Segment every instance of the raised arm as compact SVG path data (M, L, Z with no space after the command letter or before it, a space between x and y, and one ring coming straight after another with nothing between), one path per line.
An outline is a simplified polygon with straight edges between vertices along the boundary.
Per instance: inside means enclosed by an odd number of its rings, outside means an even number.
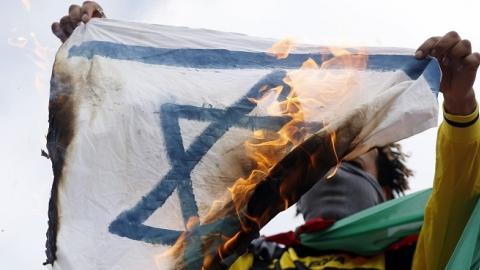
M416 53L417 58L423 58L429 55L438 59L442 70L441 90L444 97L444 120L438 131L436 155L436 169L432 195L427 205L425 212L424 222L417 246L412 269L425 270L431 270L444 269L449 260L480 195L480 124L478 120L478 109L473 88L477 70L480 63L480 53L472 53L471 45L468 40L462 40L456 32L450 32L442 37L432 37L421 45Z

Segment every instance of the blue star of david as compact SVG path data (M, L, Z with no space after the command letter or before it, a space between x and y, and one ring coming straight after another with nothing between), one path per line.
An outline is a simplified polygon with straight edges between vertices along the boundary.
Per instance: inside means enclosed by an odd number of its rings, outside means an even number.
M209 150L231 127L238 127L253 130L257 129L278 130L291 119L287 117L275 117L271 116L261 117L247 115L257 106L248 99L253 98L258 99L261 94L261 88L266 86L270 88L281 85L284 89L278 99L284 100L289 91L289 87L282 82L286 71L274 71L261 79L240 99L228 108L222 109L198 107L186 105L180 105L167 103L162 105L160 109L161 126L164 136L167 155L170 162L171 168L152 190L145 195L134 207L121 213L109 226L109 231L114 234L136 240L154 244L173 245L183 231L152 227L143 224L157 209L161 207L177 188L184 223L185 227L190 217L198 217L198 208L192 188L191 172ZM181 118L192 120L210 122L206 129L197 137L193 141L188 149L185 149L182 140L179 122Z

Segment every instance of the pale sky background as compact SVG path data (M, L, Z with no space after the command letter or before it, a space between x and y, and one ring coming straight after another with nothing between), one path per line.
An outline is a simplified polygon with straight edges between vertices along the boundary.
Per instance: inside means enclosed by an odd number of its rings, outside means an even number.
M45 148L48 119L48 83L55 52L60 43L50 32L50 24L67 13L71 1L35 0L7 0L2 2L0 45L1 56L0 73L4 85L0 91L0 153L0 269L43 270L45 233L47 229L47 209L52 177L50 161L40 156L40 150ZM480 2L473 0L439 1L405 0L401 1L291 0L142 0L138 1L114 0L99 1L109 18L160 24L185 26L243 33L256 36L277 38L292 37L299 42L329 45L406 47L415 48L431 35L441 35L453 29L472 41L474 50L480 51L480 34L478 17ZM430 187L433 179L436 130L432 129L402 142L404 149L411 154L409 165L417 174L411 182L412 191ZM292 210L266 229L265 234L292 229L299 221L292 221Z

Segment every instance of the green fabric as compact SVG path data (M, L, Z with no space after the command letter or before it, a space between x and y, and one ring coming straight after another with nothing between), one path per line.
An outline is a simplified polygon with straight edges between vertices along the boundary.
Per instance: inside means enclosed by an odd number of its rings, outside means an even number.
M343 219L337 222L328 230L314 233L302 234L300 237L302 245L319 250L338 250L347 251L366 256L378 254L390 245L395 242L406 236L419 233L423 221L424 209L427 201L431 193L431 188L423 191L418 192L393 200L386 202Z
M319 250L336 250L347 251L366 256L378 254L383 251L390 245L406 236L419 233L423 220L424 210L432 189L427 189L375 206L336 222L332 227L324 231L312 233L303 233L300 237L302 245ZM479 199L446 268L447 270L468 269L480 269L480 201Z
M466 269L480 269L480 199L476 205L471 216L453 253L447 265L446 270Z

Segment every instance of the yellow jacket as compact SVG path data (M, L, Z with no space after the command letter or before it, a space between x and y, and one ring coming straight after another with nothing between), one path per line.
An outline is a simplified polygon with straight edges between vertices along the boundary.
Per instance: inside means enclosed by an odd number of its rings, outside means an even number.
M439 126L436 149L436 168L432 194L425 210L424 222L417 245L412 269L419 270L431 270L444 269L457 243L480 194L480 121L476 121L478 118L479 110L477 105L476 111L467 116L456 116L444 112L445 121ZM455 127L468 125L468 127Z

